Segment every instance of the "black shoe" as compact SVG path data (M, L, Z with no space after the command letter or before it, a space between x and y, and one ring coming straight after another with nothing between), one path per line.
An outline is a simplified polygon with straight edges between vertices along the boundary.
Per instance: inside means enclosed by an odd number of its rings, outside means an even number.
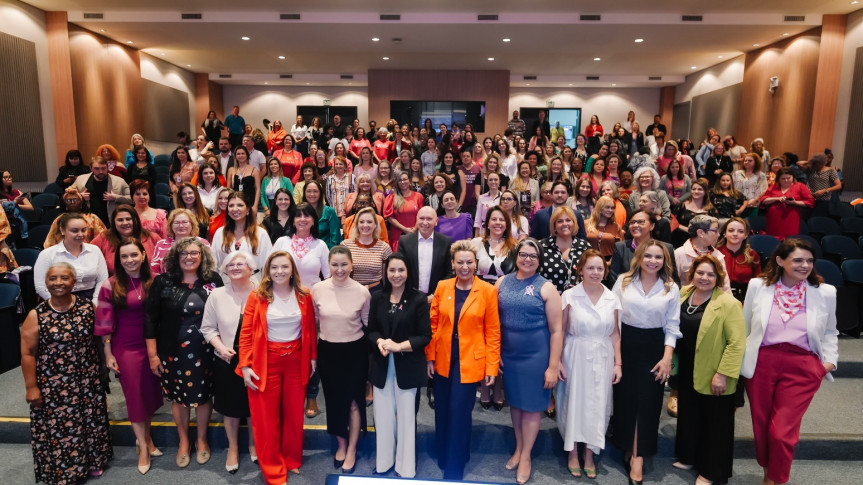
M428 389L427 387L427 394L429 406L431 409L435 409L435 400L433 390L430 386Z
M343 468L342 470L342 474L353 474L356 468L356 461L354 465L350 469L346 468ZM640 485L640 481L639 484Z
M501 411L502 410L504 406L504 402L495 402L494 401L493 406L497 411Z
M491 408L492 404L492 402L490 401L485 401L487 402L481 401L480 400L480 404L482 408L487 410L487 409Z
M631 485L641 485L643 484L643 480L635 480L631 478L628 478L628 484Z
M387 475L394 470L394 465L391 467L383 472L378 472L376 468L375 469L373 472L373 475L381 476L383 475Z
M334 457L333 460L334 468L336 469L341 468L345 460L344 459L340 460L339 460Z

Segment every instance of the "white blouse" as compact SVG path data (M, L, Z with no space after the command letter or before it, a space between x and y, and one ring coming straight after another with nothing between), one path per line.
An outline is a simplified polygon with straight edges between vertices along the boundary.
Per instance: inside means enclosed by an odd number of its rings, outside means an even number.
M75 285L72 291L75 292L94 289L93 299L94 307L97 303L99 290L104 282L109 278L106 261L103 254L97 246L87 243L82 243L82 249L77 257L72 255L66 248L63 241L41 251L33 268L35 289L38 296L46 300L50 297L45 280L49 268L55 263L64 262L71 264L74 268L77 276Z
M308 288L312 288L316 284L321 281L321 273L324 279L331 277L328 262L329 249L324 241L320 239L316 239L311 242L307 253L303 256L299 257L292 248L291 237L285 236L279 238L273 246L272 251L288 251L294 259L296 265L299 272L302 285Z
M622 307L620 315L620 321L630 326L643 329L661 328L665 331L665 346L675 347L677 339L683 337L680 328L680 298L679 289L676 284L672 284L671 289L666 292L663 280L658 280L653 286L648 293L644 293L639 276L635 275L625 289L621 291L623 274L616 281L612 291L620 300Z
M245 236L241 241L238 248L236 242L229 247L229 251L225 252L222 247L224 239L224 233L225 227L221 227L215 233L210 246L217 265L221 265L227 255L235 251L242 250L252 254L260 273L265 264L267 258L272 251L272 243L267 233L263 228L257 227L256 232L258 240L257 253L254 253L250 244Z
M296 295L294 291L290 291L289 298L285 301L274 295L273 302L268 305L267 316L267 323L268 341L275 342L289 342L299 339L301 335L302 314L297 301Z

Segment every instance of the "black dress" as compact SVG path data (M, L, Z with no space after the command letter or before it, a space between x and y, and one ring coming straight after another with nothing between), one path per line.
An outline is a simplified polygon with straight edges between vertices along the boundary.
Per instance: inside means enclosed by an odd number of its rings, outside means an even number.
M678 414L675 453L681 463L692 466L704 477L718 484L727 483L732 474L735 416L735 395L716 396L701 394L695 391L693 381L694 363L697 339L702 319L706 308L711 300L707 300L693 309L686 300L682 303L680 315L680 329L683 337L677 340L675 352L678 358Z
M242 177L236 172L232 181L232 186L233 190L241 192L243 194L243 198L249 208L251 209L255 203L256 187L256 179L252 174Z

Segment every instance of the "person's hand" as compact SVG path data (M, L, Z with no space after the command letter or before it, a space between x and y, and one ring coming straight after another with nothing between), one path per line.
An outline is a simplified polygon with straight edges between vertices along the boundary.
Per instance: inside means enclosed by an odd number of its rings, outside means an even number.
M151 371L155 376L160 377L164 371L161 361L157 354L149 357L149 363Z
M678 205L680 202L679 198L673 197L671 200L672 205Z
M557 383L560 373L560 368L553 366L549 366L545 372L544 377L544 389L553 389Z
M219 347L221 348L216 349L216 353L218 357L227 363L230 363L234 355L236 355L236 351L233 349L223 345Z
M659 382L666 383L671 373L671 359L662 359L655 365L651 372L655 374L655 380Z
M105 201L112 202L116 200L118 198L117 195L109 191L104 193L103 198Z
M494 384L495 380L495 376L491 376L487 375L485 378L485 385L487 386L491 386Z
M562 382L566 382L567 377L565 367L560 365L558 373L558 380Z
M726 390L726 376L717 372L713 377L711 383L711 391L714 396L721 396Z
M42 405L43 401L41 392L39 388L35 386L26 390L25 398L27 403L34 409L39 409Z
M612 376L612 384L618 384L620 381L622 377L622 369L620 365L616 365L613 367Z
M310 361L310 378L316 371L316 359L315 361L314 359Z
M386 347L386 340L381 338L377 340L377 347L382 356L386 357L390 354Z
M722 170L720 169L716 169L714 172L715 175L720 175L722 172Z
M836 367L833 363L823 362L822 364L825 370L825 376L828 372L829 373L836 369L834 368Z
M432 379L434 376L434 361L427 361L427 374L429 379Z
M68 177L64 179L63 178L64 183L69 184L71 184L73 180L73 178L72 177Z
M259 390L257 386L253 381L258 381L261 379L254 372L250 367L244 367L240 370L242 370L243 378L245 386L255 391Z
M111 352L106 350L105 355L105 364L108 369L112 371L118 376L120 375L120 370L117 361L115 357Z
M85 190L80 193L82 197L83 200L88 201L90 200L90 195L89 191L85 189Z

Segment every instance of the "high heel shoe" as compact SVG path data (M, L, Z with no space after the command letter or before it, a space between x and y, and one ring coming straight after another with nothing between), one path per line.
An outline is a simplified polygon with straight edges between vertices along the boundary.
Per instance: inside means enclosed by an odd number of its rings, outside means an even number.
M495 409L495 410L500 411L502 410L504 406L504 402L495 402L492 404Z
M228 460L230 460L231 454L230 450L226 459L226 461L225 468L227 472L233 475L233 474L237 473L239 466L239 457L237 452L237 462L231 465L228 464Z
M147 457L148 461L146 465L142 465L138 464L137 469L141 475L145 475L149 471L151 467L150 458L149 453ZM139 460L140 458L140 451L139 453Z
M480 404L482 408L487 410L492 407L492 402L490 401L480 401Z
M252 463L257 464L258 462L258 457L256 452L256 448L254 446L250 446L252 447L249 447L250 459Z
M333 464L335 469L341 468L345 460L343 459L339 460L334 457L333 460Z

